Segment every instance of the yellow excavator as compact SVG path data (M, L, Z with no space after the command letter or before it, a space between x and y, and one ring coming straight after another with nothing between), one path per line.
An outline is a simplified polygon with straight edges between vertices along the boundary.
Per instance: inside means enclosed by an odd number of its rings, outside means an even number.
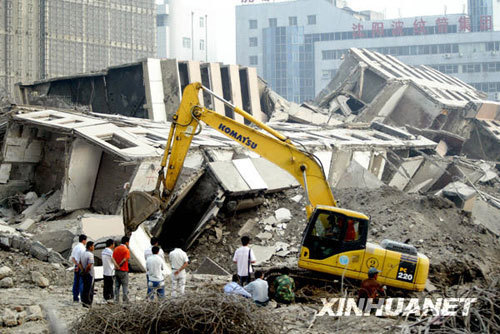
M166 210L172 195L193 138L200 131L202 122L290 173L301 185L305 191L307 202L306 210L308 221L302 240L298 267L314 271L361 280L367 278L368 271L372 266L380 271L378 281L386 285L407 290L422 291L425 286L429 269L429 261L426 255L418 253L415 247L399 242L384 240L380 245L367 242L370 218L365 214L337 207L337 205L320 162L314 155L293 144L290 139L255 118L198 83L192 83L185 87L180 105L173 118L161 165L155 190L149 193L136 191L130 193L127 197L124 209L124 222L127 233L134 231L141 223L158 210ZM260 131L199 105L200 90L219 100L257 127Z

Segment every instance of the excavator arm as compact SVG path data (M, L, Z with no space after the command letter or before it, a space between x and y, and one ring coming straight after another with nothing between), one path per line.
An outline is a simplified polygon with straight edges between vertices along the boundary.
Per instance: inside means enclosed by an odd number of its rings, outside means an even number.
M185 88L179 108L174 116L163 157L156 187L152 194L146 194L142 192L131 192L127 198L124 210L124 221L127 233L134 231L147 217L159 209L165 209L177 182L193 138L201 129L200 121L206 124L248 149L256 153L290 173L304 188L309 202L306 208L308 218L317 205L336 206L336 202L331 191L322 167L314 155L298 148L286 137L215 94L198 83L192 83ZM220 100L263 131L259 131L199 105L199 94L200 88Z

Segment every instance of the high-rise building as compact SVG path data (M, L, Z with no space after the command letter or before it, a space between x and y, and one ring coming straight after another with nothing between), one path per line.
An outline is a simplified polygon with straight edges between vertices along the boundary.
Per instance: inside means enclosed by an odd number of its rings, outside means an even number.
M165 58L175 58L179 60L189 60L211 62L235 63L235 34L234 30L235 18L234 9L230 2L217 0L157 0L157 33L158 57Z
M109 66L135 61L137 59L156 55L156 32L155 28L156 10L154 0L117 0L97 1L75 0L0 0L0 88L12 94L14 83L21 81L29 81L102 69Z
M493 0L492 14L479 15L483 23L474 32L472 19L475 13L411 17L396 19L382 19L377 15L364 15L347 8L339 8L329 0L297 0L293 1L236 6L237 48L237 63L256 67L259 75L265 79L274 90L289 100L297 102L313 99L331 80L342 62L343 56L350 47L364 48L395 56L410 65L430 65L445 73L451 74L481 90L487 92L492 99L496 99L500 93L500 31L495 31L495 10L499 5L497 0Z

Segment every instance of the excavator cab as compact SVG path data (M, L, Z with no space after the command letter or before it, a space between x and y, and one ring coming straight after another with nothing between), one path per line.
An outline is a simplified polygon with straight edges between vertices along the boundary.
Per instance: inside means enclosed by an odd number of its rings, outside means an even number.
M353 216L352 211L332 207L317 208L313 213L305 230L302 245L308 250L302 255L310 260L324 260L337 254L349 251L360 250L365 248L367 238L369 222L369 218L358 213Z

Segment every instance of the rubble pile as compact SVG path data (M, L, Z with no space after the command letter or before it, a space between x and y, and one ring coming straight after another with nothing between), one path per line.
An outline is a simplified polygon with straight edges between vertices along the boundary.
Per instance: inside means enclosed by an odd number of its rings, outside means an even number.
M97 306L87 312L70 303L70 288L74 273L68 256L82 232L96 243L96 264L100 266L100 253L107 238L119 239L125 232L122 213L125 198L132 191L147 192L154 191L170 126L169 119L179 103L181 87L175 87L171 100L151 96L151 82L138 81L130 88L145 101L139 106L126 100L102 107L97 99L73 102L72 95L61 96L46 87L53 85L69 88L69 78L19 86L27 106L12 106L0 101L0 109L9 110L0 128L3 142L0 161L0 324L16 332L42 332L56 323L72 324L75 332L105 332L111 329L171 331L256 332L361 332L452 330L495 332L499 323L486 306L498 307L500 212L500 104L483 100L486 96L458 80L426 67L409 67L392 57L365 50L351 49L336 77L314 101L299 105L283 99L247 68L245 74L249 81L247 99L234 104L248 106L256 116L317 159L340 207L365 213L371 217L368 241L379 243L386 238L412 245L431 260L426 293L405 292L406 297L479 295L480 301L470 318L457 320L369 317L370 321L315 317L325 298L357 295L358 284L330 278L318 283L301 282L298 304L257 310L251 303L235 302L218 293L236 270L232 257L242 236L249 235L256 258L255 268L270 271L285 267L296 269L306 221L307 195L291 175L215 130L205 127L194 138L166 213L153 215L131 235L131 305L99 306L102 283L97 281ZM183 239L190 259L186 298L159 303L143 303L146 285L144 251L155 235L167 253L175 240ZM162 66L161 80L166 81L169 67L186 69L189 64L150 59L97 74L102 80L147 66ZM235 101L242 90L222 82L210 88ZM216 65L202 70L237 74L238 67ZM204 95L203 104L229 116L224 107ZM124 88L120 80L109 87L116 93ZM53 106L64 106L68 110L54 110ZM86 75L74 80L87 81Z

